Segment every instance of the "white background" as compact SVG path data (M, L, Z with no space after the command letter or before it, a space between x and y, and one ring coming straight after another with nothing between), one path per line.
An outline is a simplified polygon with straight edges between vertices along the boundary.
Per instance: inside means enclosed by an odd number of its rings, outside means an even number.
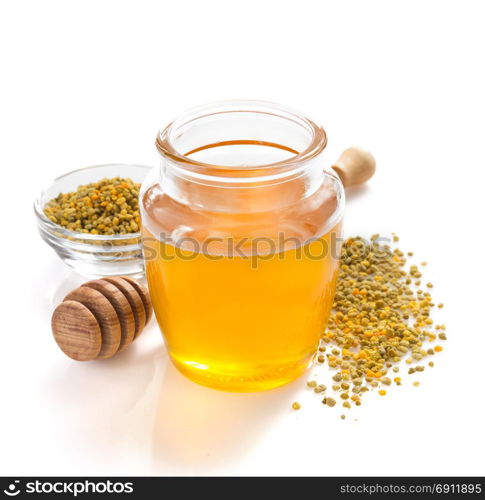
M485 346L484 320L483 221L485 103L483 2L477 1L240 1L45 1L3 0L0 6L0 153L2 180L0 403L0 474L135 474L184 475L188 474L371 475L485 474L483 374ZM227 98L271 99L300 109L324 125L330 138L325 160L330 164L346 146L357 144L370 149L377 158L378 172L367 188L349 198L346 216L346 234L399 233L402 248L429 262L425 277L435 283L434 296L446 304L438 320L447 323L449 339L433 370L424 372L418 389L408 380L383 398L373 393L342 422L339 409L328 409L305 389L305 377L281 389L255 394L223 393L197 386L180 375L171 367L155 322L131 349L113 360L82 364L67 359L57 348L50 334L50 314L64 292L79 282L37 235L31 201L58 174L87 165L116 162L158 163L153 143L156 131L189 106ZM298 413L289 407L296 399L303 407Z

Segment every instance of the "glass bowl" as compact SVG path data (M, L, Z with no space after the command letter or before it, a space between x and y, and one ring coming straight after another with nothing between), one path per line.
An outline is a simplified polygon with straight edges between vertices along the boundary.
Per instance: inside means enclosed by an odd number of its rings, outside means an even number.
M61 259L70 267L80 274L89 277L129 275L140 277L144 275L144 266L142 252L141 236L139 232L120 235L98 235L82 233L69 230L53 222L44 215L43 209L46 203L62 192L68 192L75 191L78 186L98 181L104 178L111 178L116 177L129 178L138 183L142 183L152 167L133 164L107 164L78 169L56 178L48 188L42 191L34 203L34 210L37 218L38 228L42 238L53 248Z

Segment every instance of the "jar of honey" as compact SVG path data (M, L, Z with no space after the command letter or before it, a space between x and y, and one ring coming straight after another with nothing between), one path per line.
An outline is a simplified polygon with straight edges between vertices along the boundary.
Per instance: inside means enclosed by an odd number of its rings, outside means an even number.
M191 109L158 133L156 145L161 157L160 168L154 170L144 183L140 196L146 276L155 313L171 358L177 368L195 382L218 389L234 391L254 391L268 389L287 383L302 374L311 361L325 328L335 290L344 199L343 186L332 169L326 170L323 154L327 139L324 129L299 113L276 104L257 101L227 101Z

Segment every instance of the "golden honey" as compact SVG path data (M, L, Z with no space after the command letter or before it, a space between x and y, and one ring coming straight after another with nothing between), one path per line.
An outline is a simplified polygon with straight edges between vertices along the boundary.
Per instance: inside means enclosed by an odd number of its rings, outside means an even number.
M174 247L157 240L145 231L147 246L156 257L146 262L146 273L155 312L165 337L167 347L174 362L179 370L198 382L222 389L241 390L255 390L271 388L293 379L306 368L317 346L327 320L334 293L337 265L331 256L315 260L310 256L319 254L326 245L330 246L330 231L319 240L309 243L302 253L295 249L288 250L279 255L270 255L256 262L250 257L226 257L212 259L206 254L183 251L176 252ZM338 232L338 226L331 231Z

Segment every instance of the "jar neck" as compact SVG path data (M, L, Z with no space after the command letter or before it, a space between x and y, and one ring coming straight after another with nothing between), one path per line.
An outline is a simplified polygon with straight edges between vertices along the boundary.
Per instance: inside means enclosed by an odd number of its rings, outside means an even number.
M162 190L166 195L180 203L202 210L221 212L261 212L273 210L294 204L316 192L322 184L325 174L321 166L321 161L312 161L307 164L276 178L271 176L254 178L239 175L231 181L208 175L203 178L193 176L193 172L185 170L162 158L160 169L160 183Z
M155 144L161 155L161 184L165 193L179 202L210 210L231 211L243 210L260 211L291 204L312 194L322 184L323 174L321 154L326 145L326 135L323 129L301 114L275 104L259 101L225 101L204 106L188 111L159 133Z

